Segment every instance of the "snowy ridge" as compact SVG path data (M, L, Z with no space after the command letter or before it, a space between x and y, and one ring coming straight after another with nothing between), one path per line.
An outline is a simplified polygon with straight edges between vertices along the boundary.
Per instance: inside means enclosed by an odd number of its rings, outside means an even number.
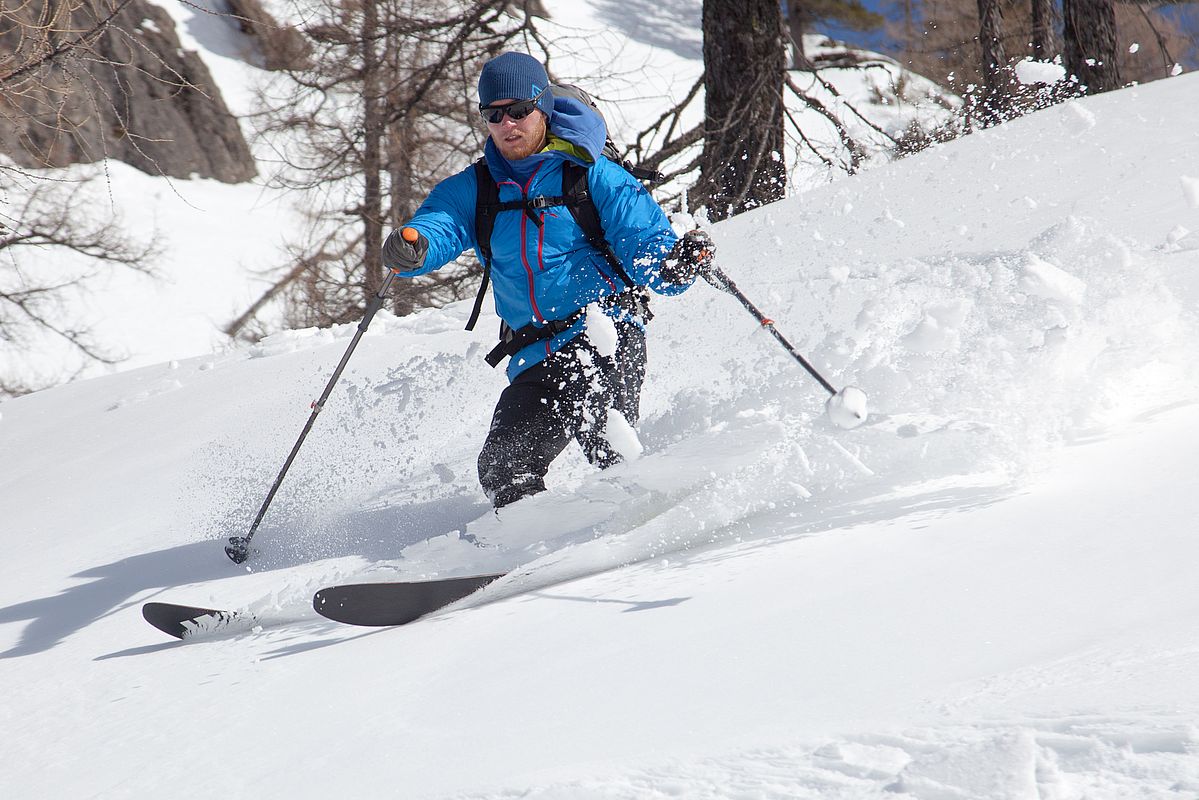
M422 797L910 797L922 800L1193 796L1199 786L1199 710L1194 461L1199 445L1199 383L1193 355L1199 287L1199 225L1189 188L1199 176L1193 75L1055 108L714 227L722 266L833 383L862 386L875 413L864 427L844 433L823 418L823 392L733 300L704 285L656 304L638 459L599 474L572 448L549 476L550 491L493 517L478 489L473 464L504 376L481 364L488 340L462 331L466 303L400 320L380 314L354 356L254 542L262 551L241 571L224 559L219 540L244 532L355 328L277 333L257 345L80 382L5 403L0 412L0 542L10 556L0 595L0 668L14 691L0 707L0 796L142 797L313 797L328 793ZM315 618L310 594L325 583L481 572L520 568L452 611L403 629L364 632ZM251 612L259 625L168 643L140 620L139 604L154 599ZM212 769L179 751L179 740L253 749L253 769Z

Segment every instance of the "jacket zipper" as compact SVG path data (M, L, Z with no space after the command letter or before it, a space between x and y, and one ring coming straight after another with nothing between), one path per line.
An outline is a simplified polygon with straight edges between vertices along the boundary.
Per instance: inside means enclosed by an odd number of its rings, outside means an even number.
M528 213L521 212L521 252L522 262L526 271L530 306L535 319L542 324L546 322L537 305L535 297L535 279L534 272L527 258L527 235ZM522 191L522 199L527 201L529 190L544 161L537 165ZM540 237L543 231L543 226L539 226L538 261L541 257Z

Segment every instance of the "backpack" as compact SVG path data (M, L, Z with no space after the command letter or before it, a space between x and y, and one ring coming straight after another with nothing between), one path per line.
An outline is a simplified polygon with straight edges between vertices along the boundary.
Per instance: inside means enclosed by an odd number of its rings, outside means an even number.
M634 177L652 186L663 181L666 177L661 173L653 169L635 165L621 157L616 145L610 136L607 136L601 154L621 166ZM607 123L602 111L593 98L584 90L577 86L570 84L552 84L551 89L555 97L561 96L573 98L591 107L600 117L604 121L606 131L608 128Z
M543 224L535 212L551 206L566 206L588 243L603 255L616 275L623 281L630 292L637 288L606 237L588 186L588 168L570 161L564 163L562 171L562 192L560 196L500 202L498 188L483 157L474 163L477 188L475 222L477 253L483 267L483 277L465 330L473 330L478 319L490 280L492 253L490 242L496 215L505 210L522 210L539 227ZM577 321L580 311L563 320L551 320L544 326L527 326L515 332L505 324L501 324L500 343L485 359L493 368L505 357L530 344L563 332ZM661 174L653 170L637 167L621 158L612 139L608 136L601 154L620 165L638 180L653 183L662 180ZM567 84L553 84L551 88L555 96L570 96L588 105L603 117L602 113L592 98L583 89ZM646 296L637 305L647 320L649 316Z

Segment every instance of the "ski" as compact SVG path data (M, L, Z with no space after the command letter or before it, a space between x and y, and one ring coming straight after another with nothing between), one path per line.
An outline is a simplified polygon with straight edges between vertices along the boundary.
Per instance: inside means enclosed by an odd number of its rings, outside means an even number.
M200 630L208 631L227 625L235 620L241 619L244 615L237 612L159 602L148 602L143 605L142 612L146 621L159 630L178 639L183 639Z
M394 626L406 624L464 598L506 574L498 573L483 575L421 581L350 584L323 588L314 595L313 606L317 613L336 622L362 626Z

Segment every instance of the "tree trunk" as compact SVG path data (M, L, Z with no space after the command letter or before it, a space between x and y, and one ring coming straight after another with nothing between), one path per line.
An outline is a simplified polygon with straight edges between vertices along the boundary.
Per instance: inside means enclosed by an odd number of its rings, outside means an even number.
M700 205L706 206L710 220L719 220L784 197L787 170L783 158L783 96L785 53L779 0L705 0L703 10L705 81L705 135L699 184L695 190Z
M1001 122L1010 115L1011 95L1005 49L1003 40L1004 32L1002 10L999 0L977 0L980 24L979 38L984 86L978 116L983 125L992 125Z
M793 46L791 68L799 70L809 70L814 67L806 55L803 38L804 32L810 27L812 22L807 6L808 0L787 0L787 27L789 38Z
M1115 14L1113 0L1064 0L1063 7L1065 64L1067 71L1077 78L1084 92L1092 94L1119 88L1122 84L1119 72Z
M1052 0L1031 0L1032 34L1032 55L1034 59L1044 61L1051 60L1055 54L1053 50L1053 5Z
M363 227L364 265L363 288L366 300L378 293L383 281L381 255L383 219L382 206L382 145L386 130L381 106L380 79L380 61L375 42L380 35L376 0L364 0L363 7L362 53L364 118L363 127L364 142L363 149L364 194L360 214Z

